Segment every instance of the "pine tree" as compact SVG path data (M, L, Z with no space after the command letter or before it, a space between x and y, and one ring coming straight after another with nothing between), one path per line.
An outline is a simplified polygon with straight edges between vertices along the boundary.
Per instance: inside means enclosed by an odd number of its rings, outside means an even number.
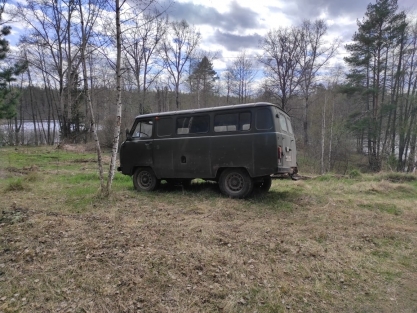
M16 114L16 106L18 101L19 93L11 88L11 83L16 80L14 77L26 69L26 63L20 63L10 67L6 68L0 71L0 119L4 118L9 119L13 118ZM5 60L9 51L9 42L5 38L5 36L9 35L11 31L11 26L3 25L0 31L0 61ZM4 11L5 4L5 0L0 2L0 26L2 23L2 15Z
M197 103L198 107L206 107L207 105L209 95L213 94L215 86L214 84L218 77L216 71L214 71L212 61L211 63L205 55L197 65L190 76L190 80L191 92L197 92Z
M358 26L358 30L353 37L353 43L346 46L346 49L350 52L350 56L345 58L351 69L348 75L348 91L356 94L360 94L364 105L359 124L368 126L364 130L367 142L367 149L369 165L372 170L377 171L381 170L381 131L383 115L382 108L386 94L387 66L389 53L399 44L395 39L404 28L402 22L405 15L403 12L397 13L398 7L397 0L376 0L376 4L369 4L364 19L357 22Z

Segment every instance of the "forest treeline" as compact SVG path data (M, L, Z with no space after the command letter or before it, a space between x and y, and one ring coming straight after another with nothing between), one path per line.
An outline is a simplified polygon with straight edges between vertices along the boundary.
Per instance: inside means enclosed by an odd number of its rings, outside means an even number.
M328 28L324 20L307 20L297 26L272 29L259 42L260 53L254 56L242 50L237 57L228 61L226 70L219 73L214 70L213 62L221 58L220 51L206 51L201 45L203 33L185 21L171 21L167 13L170 4L153 0L123 3L100 0L43 1L29 0L9 7L8 15L27 26L20 38L18 56L8 53L7 57L15 63L14 71L1 72L0 116L5 124L0 131L0 142L4 145L35 144L54 144L58 142L86 142L94 140L91 132L96 128L101 144L114 147L114 129L117 124L119 130L131 126L134 116L145 113L198 108L261 101L276 103L292 117L299 147L305 160L310 160L317 172L338 171L342 168L346 169L352 155L357 154L366 156L369 170L378 171L385 168L410 172L416 169L417 117L417 22L399 9L396 0L378 0L369 4L363 18L357 21L357 30L347 45L338 40L328 42ZM342 44L347 49L343 65L336 62ZM24 136L28 120L32 133L30 139ZM1 13L7 8L3 0Z

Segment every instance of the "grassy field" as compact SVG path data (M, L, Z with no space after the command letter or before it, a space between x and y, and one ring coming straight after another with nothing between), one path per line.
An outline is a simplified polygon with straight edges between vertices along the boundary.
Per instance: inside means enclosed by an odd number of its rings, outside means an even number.
M216 184L195 182L188 188L162 186L158 192L138 193L133 188L131 178L116 173L112 195L109 199L101 199L97 193L99 185L94 153L50 148L19 148L0 148L0 312L276 312L417 312L417 176L388 173L365 175L353 171L349 177L329 175L295 181L287 179L274 180L270 192L253 196L246 200L233 200L222 196Z

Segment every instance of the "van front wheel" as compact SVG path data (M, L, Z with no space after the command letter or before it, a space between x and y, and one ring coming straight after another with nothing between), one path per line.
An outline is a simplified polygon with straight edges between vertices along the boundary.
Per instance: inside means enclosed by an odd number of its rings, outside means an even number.
M153 169L147 168L138 168L135 172L133 177L133 181L135 189L139 191L152 191L156 189L159 183L159 181L152 170Z
M242 169L238 168L229 168L224 170L220 176L219 181L219 185L220 189L223 194L232 198L244 198L248 196L252 192L254 185L253 181L246 171Z

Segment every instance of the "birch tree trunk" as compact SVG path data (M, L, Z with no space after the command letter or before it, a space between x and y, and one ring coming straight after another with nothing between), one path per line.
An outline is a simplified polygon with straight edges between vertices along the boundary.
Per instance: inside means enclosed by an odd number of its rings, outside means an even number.
M121 35L121 30L120 13L121 9L120 0L115 0L116 8L115 6L116 16L116 80L116 88L117 92L116 101L116 118L113 135L112 148L111 161L108 174L107 183L104 194L106 197L110 194L116 166L118 144L119 144L121 121L122 108L121 95Z
M321 137L321 174L323 175L325 172L324 158L325 152L325 140L326 120L326 116L327 96L327 91L325 91L325 96L324 94L325 99L323 107L322 118Z
M79 1L80 20L81 26L81 33L82 39L80 52L82 69L83 75L83 86L87 104L87 107L90 115L91 123L91 130L95 142L99 172L100 183L101 189L100 189L102 194L106 194L106 189L104 183L102 155L100 144L97 132L97 127L96 123L91 99L90 90L88 84L87 73L86 54L87 38L84 17L81 1Z

